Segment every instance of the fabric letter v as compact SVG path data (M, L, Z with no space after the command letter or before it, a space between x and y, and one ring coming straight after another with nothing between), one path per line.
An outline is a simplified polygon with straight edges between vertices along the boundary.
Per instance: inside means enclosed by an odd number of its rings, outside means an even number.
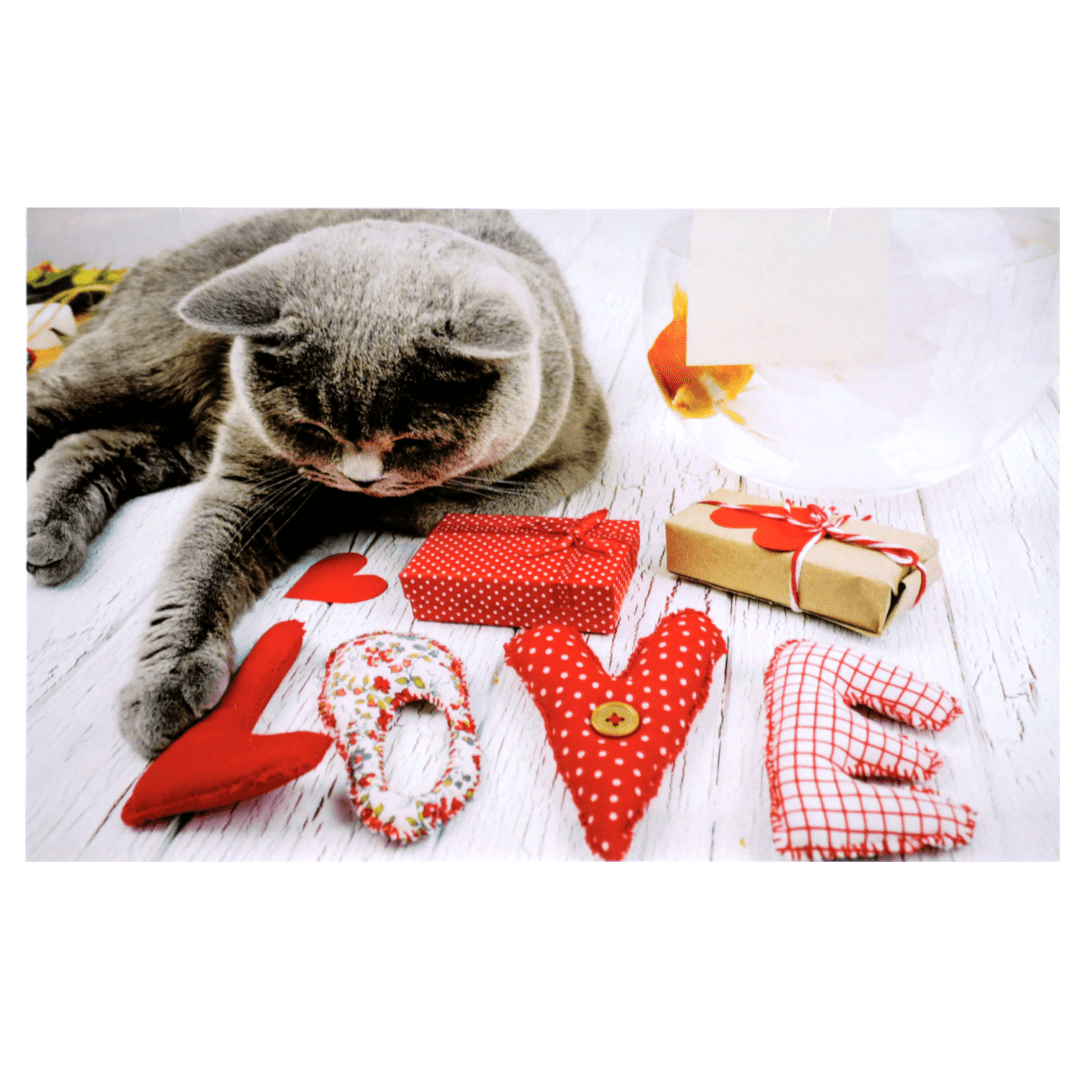
M576 629L562 625L540 625L520 634L504 646L507 662L519 674L542 715L558 769L571 793L590 849L607 861L621 861L630 846L633 830L658 790L665 772L681 751L693 719L705 703L715 664L727 651L720 630L701 612L688 609L664 617L650 635L640 641L622 675L610 676ZM605 721L604 713L618 704L622 708ZM626 734L620 734L619 722L625 724Z

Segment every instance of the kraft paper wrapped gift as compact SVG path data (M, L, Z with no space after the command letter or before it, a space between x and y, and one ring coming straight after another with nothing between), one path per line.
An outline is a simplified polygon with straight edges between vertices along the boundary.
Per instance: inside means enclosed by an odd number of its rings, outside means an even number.
M561 622L585 632L612 633L639 555L639 522L607 519L606 509L579 519L535 516L447 514L432 531L399 576L402 588L412 607L414 618L421 620L530 628L542 622Z
M772 500L722 488L667 520L667 567L673 573L732 592L792 607L794 583L797 595L797 608L869 636L879 636L898 616L913 608L921 592L942 578L936 538L853 518L839 523L840 514L827 514L833 530L917 559L917 565L901 565L882 551L825 537L807 547L797 568L797 585L792 578L799 540L786 547L768 539L771 524L789 512L808 525L803 528L780 522L780 527L809 539L822 515L819 507L789 509ZM773 517L723 512L719 517L747 522L747 527L722 527L712 519L718 503L740 506L759 506ZM755 541L755 533L775 549L770 551Z

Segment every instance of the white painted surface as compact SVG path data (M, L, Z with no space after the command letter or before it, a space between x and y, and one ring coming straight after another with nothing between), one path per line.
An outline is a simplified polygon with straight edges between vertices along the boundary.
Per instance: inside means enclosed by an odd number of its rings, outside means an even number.
M962 719L938 735L920 732L945 758L937 788L979 811L973 843L953 853L928 853L916 859L1051 860L1058 859L1058 415L1056 394L1045 396L1030 419L994 453L960 476L912 494L858 501L857 514L939 537L946 579L881 639L867 639L820 621L673 578L664 568L664 519L716 487L741 483L702 455L662 404L648 371L640 322L643 275L649 241L678 211L532 212L518 213L560 264L581 313L587 351L609 395L615 431L610 451L598 480L554 511L577 516L604 505L614 517L640 520L643 547L615 635L587 637L610 671L624 666L637 639L652 630L663 613L686 606L706 611L724 633L730 649L680 756L636 831L627 860L775 859L769 822L762 677L775 646L792 637L844 643L914 670L954 692L966 709ZM464 663L484 757L477 798L437 838L401 849L368 832L352 815L342 762L332 753L312 773L259 799L138 829L123 826L119 812L145 764L118 735L114 700L130 669L168 543L196 492L193 487L146 497L122 509L93 549L78 578L54 590L28 584L28 667L26 854L30 860L592 860L544 735L542 719L501 654L509 629L415 622L395 580L420 541L360 531L329 539L277 582L236 630L237 655L244 656L262 632L281 619L300 618L308 628L300 656L260 720L255 731L321 730L315 702L326 656L341 640L378 629L426 634L446 644ZM345 550L362 551L391 587L373 602L333 606L283 598L290 585L319 557ZM390 741L390 770L402 787L417 787L439 767L447 744L439 716L411 709Z

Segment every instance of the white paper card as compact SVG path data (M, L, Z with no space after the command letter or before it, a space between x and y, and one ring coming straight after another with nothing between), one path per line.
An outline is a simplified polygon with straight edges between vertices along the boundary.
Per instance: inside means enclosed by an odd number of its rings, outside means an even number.
M839 378L853 364L880 362L884 356L887 276L891 209L745 209L696 211L693 217L689 298L687 361L690 365L750 364L757 369L774 365L831 371Z

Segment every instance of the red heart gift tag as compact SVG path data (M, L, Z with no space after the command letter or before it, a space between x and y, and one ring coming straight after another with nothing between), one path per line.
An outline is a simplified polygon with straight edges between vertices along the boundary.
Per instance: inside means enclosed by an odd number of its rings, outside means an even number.
M310 771L321 761L334 739L324 734L305 731L263 736L250 734L258 719L300 651L304 625L294 620L276 624L261 636L241 666L217 708L168 747L146 768L121 812L121 820L130 827L180 813L221 807L271 791Z
M681 751L693 719L707 699L714 666L727 650L719 629L701 612L688 609L664 617L650 635L639 642L625 671L617 678L608 674L576 629L560 625L540 625L514 637L504 648L508 664L520 675L544 718L548 740L553 749L558 769L571 792L590 848L604 860L621 861L631 843L633 829L658 790L664 773Z
M285 597L333 603L353 603L375 598L387 589L387 581L375 575L359 575L359 571L367 564L367 559L359 553L348 552L326 557L310 567L285 595Z
M763 517L751 511L721 507L710 513L710 519L720 527L742 529L755 528L753 539L756 545L764 549L780 552L796 551L804 545L810 536L810 531L786 521ZM809 507L790 507L790 517L809 526L813 521ZM762 504L758 510L788 513L788 507Z

